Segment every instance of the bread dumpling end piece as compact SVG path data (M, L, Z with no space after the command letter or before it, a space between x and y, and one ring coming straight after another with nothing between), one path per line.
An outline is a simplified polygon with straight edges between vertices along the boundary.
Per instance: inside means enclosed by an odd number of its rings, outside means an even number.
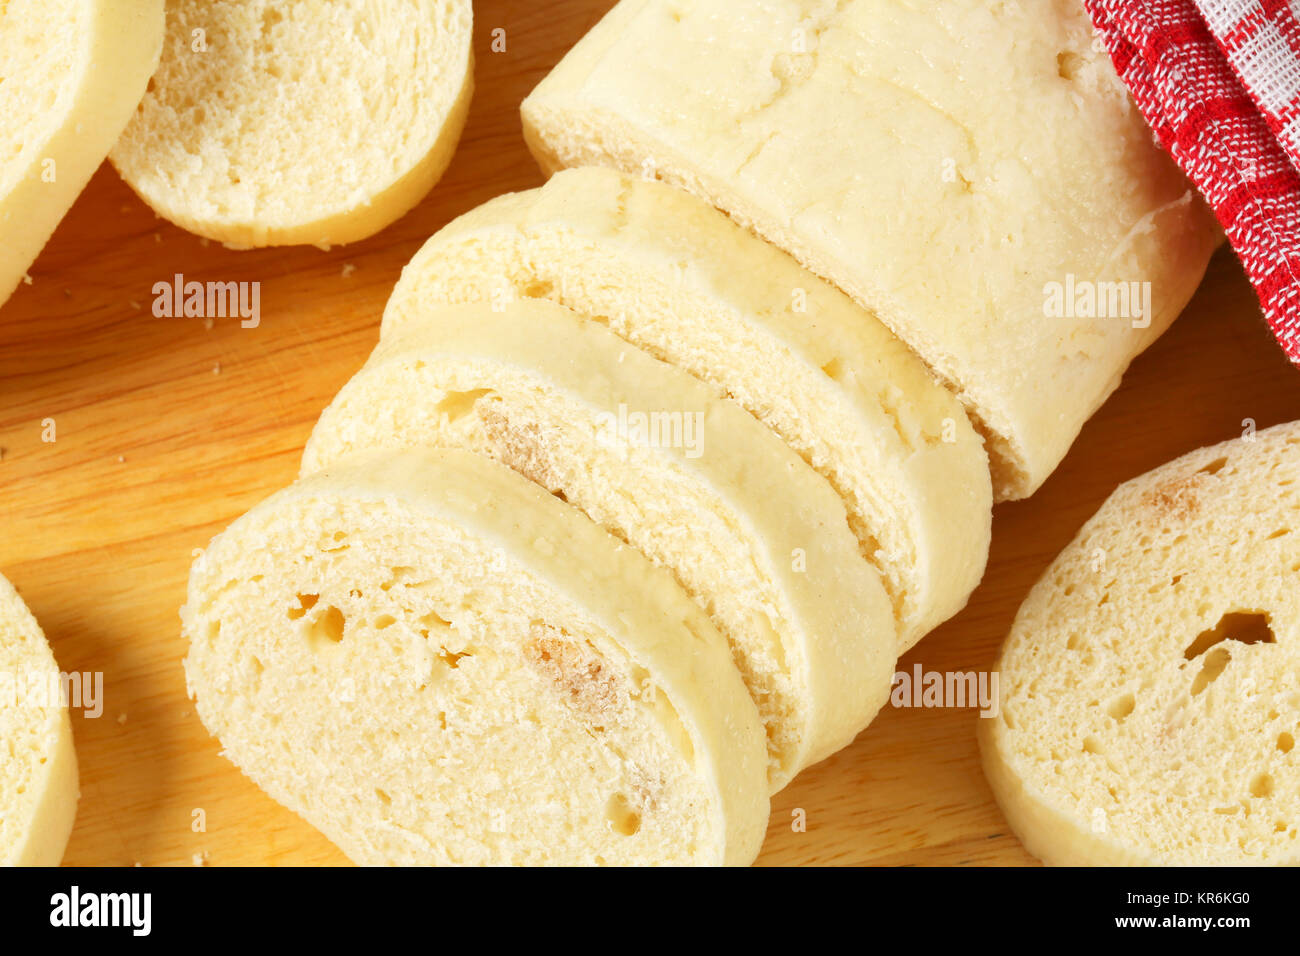
M575 510L500 464L467 452L412 450L351 457L280 492L233 523L194 563L182 619L190 646L185 672L201 718L235 764L274 798L299 813L359 864L747 864L762 841L768 811L763 728L721 636L671 579Z

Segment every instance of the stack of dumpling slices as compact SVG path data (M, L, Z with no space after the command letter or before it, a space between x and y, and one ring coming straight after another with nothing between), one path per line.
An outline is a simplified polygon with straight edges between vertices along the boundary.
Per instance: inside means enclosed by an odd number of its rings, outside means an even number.
M985 449L956 400L869 313L699 200L666 186L603 169L566 171L540 190L498 198L445 227L408 265L386 309L380 346L322 416L305 451L301 480L237 521L196 561L183 618L191 646L186 669L201 717L251 779L316 825L359 863L749 863L758 852L770 796L802 769L849 743L886 701L896 655L963 605L986 563L992 491Z

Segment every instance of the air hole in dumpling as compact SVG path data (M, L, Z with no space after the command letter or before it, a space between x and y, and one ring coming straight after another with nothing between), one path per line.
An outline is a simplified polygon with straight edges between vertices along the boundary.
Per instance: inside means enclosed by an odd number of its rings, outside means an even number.
M1214 627L1202 632L1184 651L1184 659L1191 660L1218 644L1230 640L1244 644L1275 643L1276 639L1269 624L1269 619L1266 613L1255 611L1225 613Z
M611 797L606 808L606 815L612 829L616 832L625 836L635 835L640 830L641 820L640 814L633 809L626 795L619 793Z

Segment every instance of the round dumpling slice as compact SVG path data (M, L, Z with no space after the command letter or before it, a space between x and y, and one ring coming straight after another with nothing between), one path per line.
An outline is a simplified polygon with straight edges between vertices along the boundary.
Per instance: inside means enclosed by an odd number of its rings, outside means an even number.
M768 809L762 724L719 634L669 577L578 512L502 465L467 452L413 450L357 456L290 486L237 520L194 562L182 619L190 645L185 672L201 718L233 762L272 797L302 815L359 864L745 864L753 861L764 833Z
M293 244L334 245L366 238L412 209L438 181L450 161L466 119L472 90L471 0L309 0L168 0L162 60L142 104L111 153L111 160L128 184L160 215L193 232L235 248Z
M1293 749L1300 732L1300 423L1291 423L1194 452L1120 486L1052 564L1023 604L1000 656L1000 714L979 722L986 774L1008 820L1031 853L1054 865L1300 864L1300 754Z

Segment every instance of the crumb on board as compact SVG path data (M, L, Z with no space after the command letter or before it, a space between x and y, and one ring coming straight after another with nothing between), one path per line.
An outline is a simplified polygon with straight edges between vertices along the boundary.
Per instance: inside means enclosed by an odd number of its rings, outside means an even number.
M344 278L351 276L356 270L355 264L348 262L350 263L344 263L342 267L341 274Z

